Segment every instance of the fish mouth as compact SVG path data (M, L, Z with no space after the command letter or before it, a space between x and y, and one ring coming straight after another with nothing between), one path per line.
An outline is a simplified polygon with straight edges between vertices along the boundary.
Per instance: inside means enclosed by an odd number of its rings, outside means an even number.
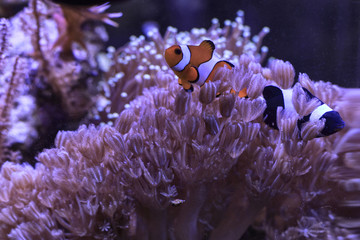
M343 122L339 123L332 129L331 134L338 132L344 128L345 127L345 123L342 121Z
M341 130L345 127L345 123L343 121L342 123L338 125L334 128L334 132L337 132Z
M325 136L328 136L333 134L341 130L345 127L345 123L338 112L334 111L329 111L324 114L322 118L325 118L326 121L324 129L320 132Z

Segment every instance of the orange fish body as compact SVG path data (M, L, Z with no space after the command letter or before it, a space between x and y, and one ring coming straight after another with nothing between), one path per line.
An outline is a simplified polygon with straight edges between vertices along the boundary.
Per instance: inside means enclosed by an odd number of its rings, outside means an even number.
M212 81L215 75L216 71L220 68L226 66L229 70L235 66L229 62L220 59L214 55L215 46L213 42L209 40L204 40L199 46L187 45L175 45L165 50L165 59L169 66L179 78L179 84L183 87L185 91L193 91L193 88L192 84L196 84L202 86L207 82ZM242 89L240 92L239 96L246 96L246 90Z

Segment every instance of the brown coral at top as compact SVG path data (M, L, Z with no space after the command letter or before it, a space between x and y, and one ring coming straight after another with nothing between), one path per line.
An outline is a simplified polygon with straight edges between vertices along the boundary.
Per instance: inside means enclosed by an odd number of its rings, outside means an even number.
M93 104L93 96L96 92L97 81L102 77L100 68L96 58L108 36L102 24L91 22L83 23L94 18L108 22L109 18L117 15L101 13L108 5L95 7L90 10L83 8L84 14L79 11L75 22L80 19L85 29L76 29L82 36L83 48L79 46L71 46L73 58L64 58L60 53L62 47L53 48L54 43L61 40L62 36L68 33L60 31L61 23L57 23L54 18L60 18L64 20L62 24L67 24L64 18L66 18L58 5L45 0L30 0L28 6L10 19L1 19L0 57L1 73L0 81L2 87L0 93L0 103L2 107L0 144L4 154L1 154L1 163L6 159L26 161L34 163L34 156L45 147L51 146L56 134L59 129L76 129L81 121ZM21 151L20 155L16 152L8 151L14 149Z
M73 43L78 43L81 47L85 49L87 48L84 39L83 31L81 27L86 21L95 20L104 22L108 24L116 27L117 23L111 20L111 18L116 18L121 16L121 13L102 13L111 6L108 2L102 5L90 7L72 6L65 4L59 4L60 7L55 10L55 14L54 18L57 23L57 25L59 32L59 37L54 43L52 48L54 49L60 47L62 53L64 57L69 57L73 56Z

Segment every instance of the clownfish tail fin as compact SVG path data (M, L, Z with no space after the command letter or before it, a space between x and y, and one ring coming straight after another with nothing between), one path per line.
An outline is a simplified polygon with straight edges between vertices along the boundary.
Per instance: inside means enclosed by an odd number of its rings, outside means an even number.
M210 40L205 40L201 42L200 47L204 47L202 48L206 49L212 53L215 49L215 44Z

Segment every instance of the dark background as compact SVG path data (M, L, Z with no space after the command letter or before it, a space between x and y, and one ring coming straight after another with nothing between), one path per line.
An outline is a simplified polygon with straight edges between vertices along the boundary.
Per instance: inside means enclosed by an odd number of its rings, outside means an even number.
M225 19L234 20L238 9L245 11L245 24L250 26L253 35L258 33L265 26L270 27L271 31L264 41L264 45L269 47L269 56L290 61L294 66L297 73L304 72L308 74L312 80L324 80L346 87L360 87L360 0L231 0L227 1L205 0L127 0L123 2L114 2L111 11L121 11L124 15L118 21L121 27L117 28L108 27L110 38L109 44L118 47L127 43L131 35L142 35L141 26L146 21L155 21L159 24L161 32L165 32L167 26L171 25L182 31L188 31L194 27L201 27L208 28L211 24L211 19L215 17L219 19L222 24Z

